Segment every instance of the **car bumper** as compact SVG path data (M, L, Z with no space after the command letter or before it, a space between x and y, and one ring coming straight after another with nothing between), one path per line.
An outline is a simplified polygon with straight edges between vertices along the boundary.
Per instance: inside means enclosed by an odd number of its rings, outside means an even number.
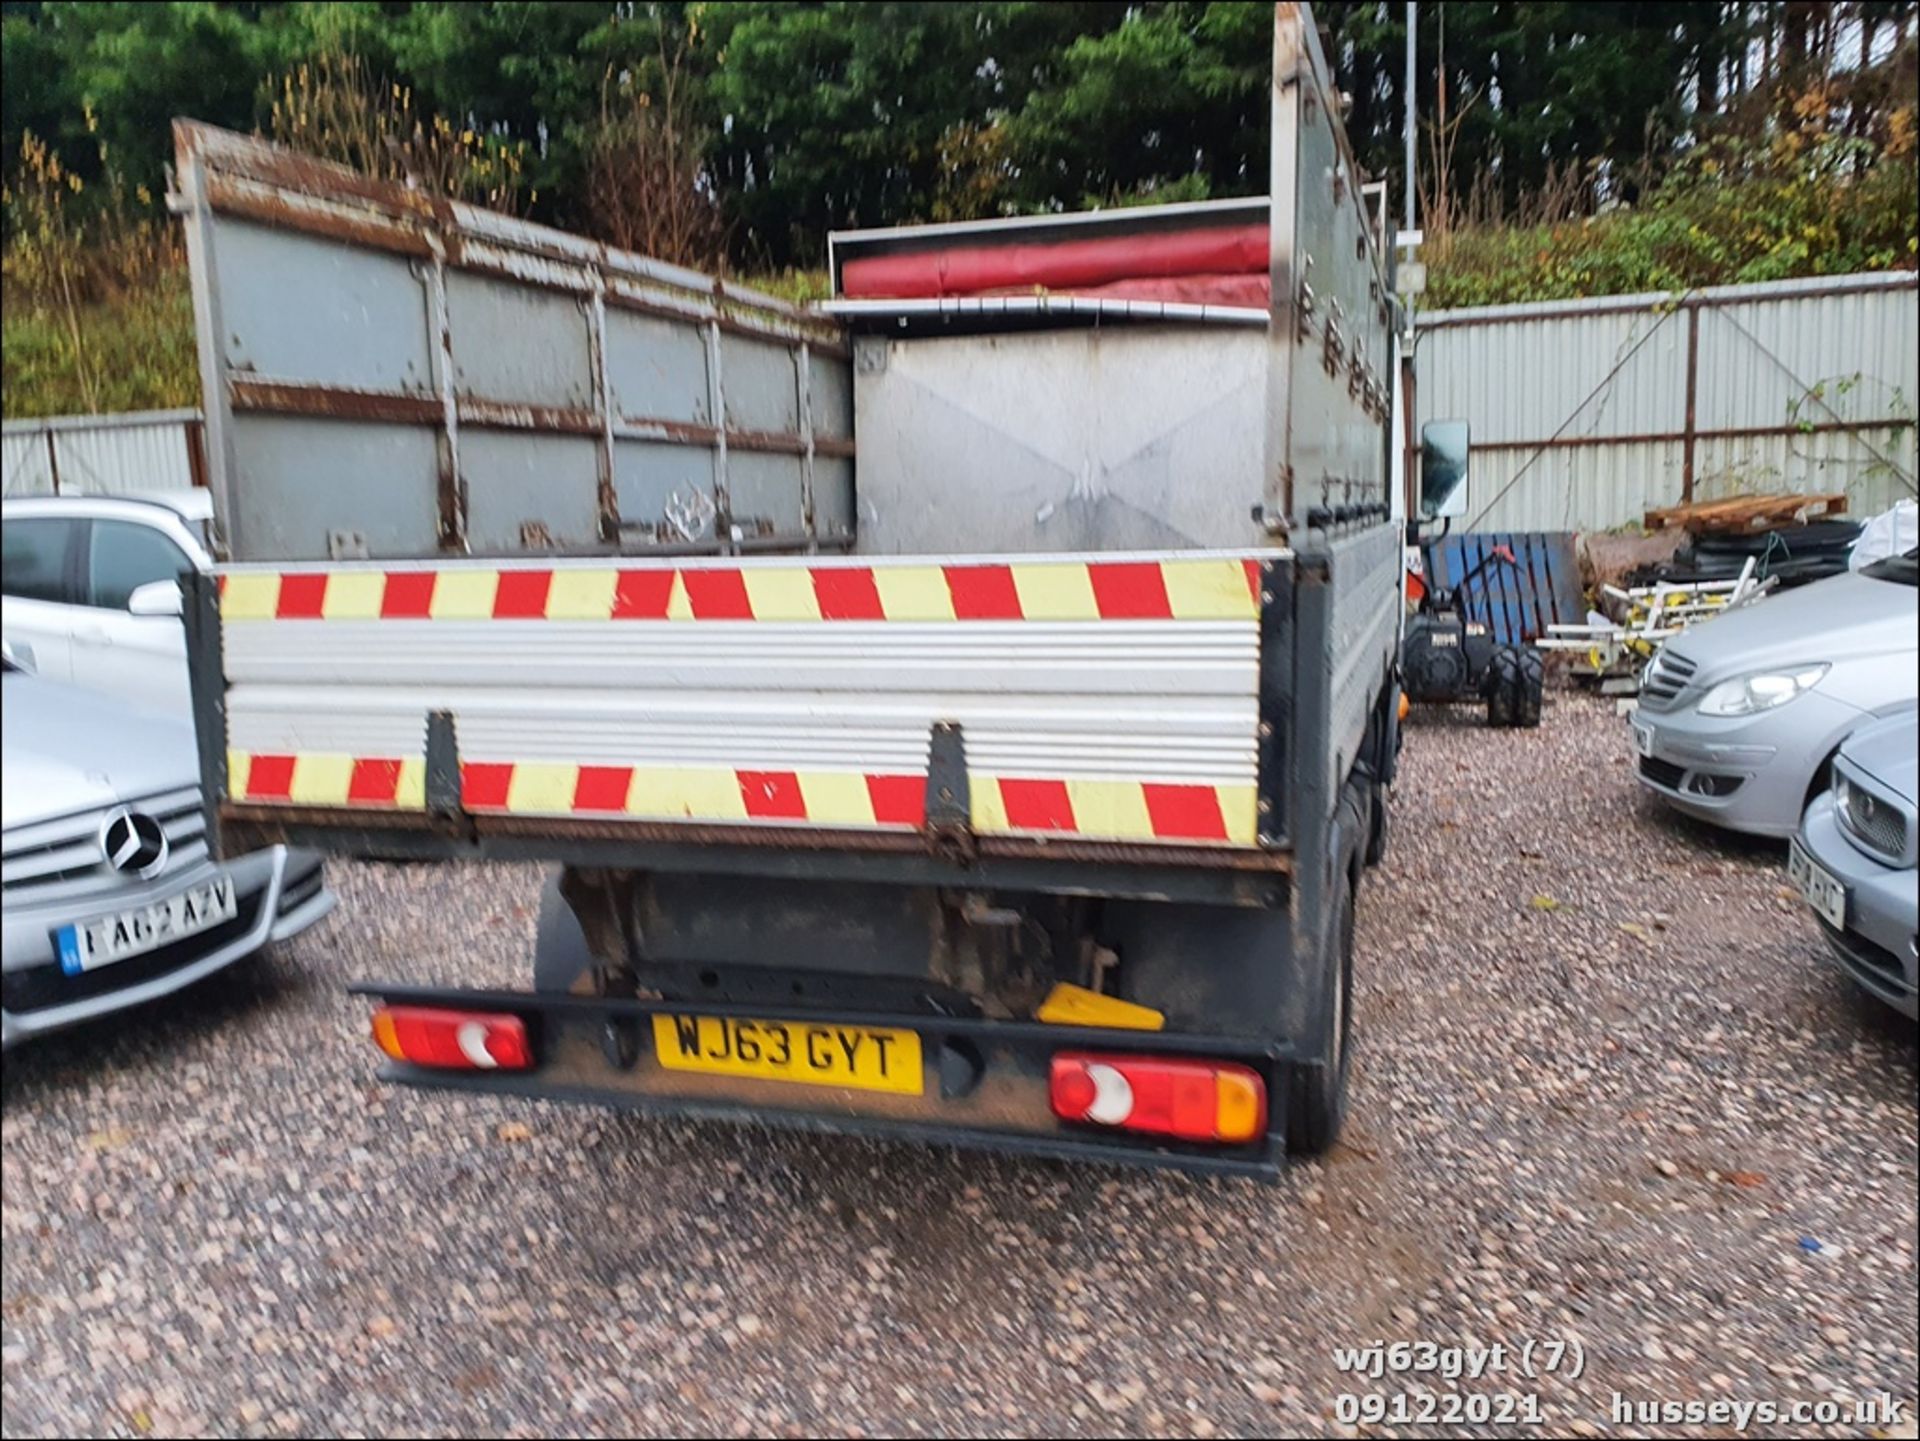
M319 856L275 846L222 864L234 879L238 915L234 920L201 935L71 978L61 972L51 934L58 927L117 904L138 904L138 897L92 897L81 903L8 907L4 917L4 1007L0 1007L0 1048L174 993L260 950L266 944L291 938L325 918L337 901L325 884ZM216 866L207 863L169 878L169 892L212 877Z
M1859 985L1910 1017L1920 1017L1920 955L1916 951L1916 931L1920 929L1920 870L1895 868L1878 862L1854 845L1840 827L1830 795L1820 797L1808 811L1798 839L1811 858L1839 879L1847 889L1846 926L1839 931L1821 919L1820 927L1832 957Z
M1650 747L1637 756L1636 773L1642 787L1683 812L1733 830L1785 839L1798 829L1812 778L1850 728L1864 718L1864 713L1813 691L1775 710L1748 717L1709 717L1690 706L1661 714L1637 708L1630 724L1650 732Z

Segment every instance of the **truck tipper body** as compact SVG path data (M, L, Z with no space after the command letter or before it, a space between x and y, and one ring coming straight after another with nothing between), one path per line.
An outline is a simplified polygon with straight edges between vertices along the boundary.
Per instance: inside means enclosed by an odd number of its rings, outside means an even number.
M181 121L176 205L187 224L221 565L182 584L211 835L224 854L282 841L358 858L531 860L552 868L526 989L364 985L393 1080L1087 1157L1261 1174L1335 1139L1345 1108L1355 891L1382 842L1395 751L1402 545L1393 505L1394 311L1379 231L1340 131L1336 96L1304 6L1275 9L1271 195L1258 200L835 235L836 300L814 311L505 216L378 183L256 141Z

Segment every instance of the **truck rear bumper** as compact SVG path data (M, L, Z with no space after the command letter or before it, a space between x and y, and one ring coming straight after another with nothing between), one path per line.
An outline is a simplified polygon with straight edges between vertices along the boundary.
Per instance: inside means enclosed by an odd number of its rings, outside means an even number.
M1024 1155L1169 1167L1199 1173L1277 1177L1285 1155L1285 1092L1293 1053L1284 1042L902 1014L858 1015L752 1007L369 984L354 990L390 1006L418 1006L519 1016L532 1042L533 1068L513 1072L437 1069L393 1061L382 1070L383 1079L408 1085L575 1101L691 1117L901 1139ZM1229 1060L1253 1068L1267 1088L1266 1133L1244 1145L1202 1145L1059 1120L1051 1110L1048 1079L1052 1056L1064 1051ZM654 1051L654 1016L694 1016L913 1031L921 1040L923 1090L909 1095L668 1069Z

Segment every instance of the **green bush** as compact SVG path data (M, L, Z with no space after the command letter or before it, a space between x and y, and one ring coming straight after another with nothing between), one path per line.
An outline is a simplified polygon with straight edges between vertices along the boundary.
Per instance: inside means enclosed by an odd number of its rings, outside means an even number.
M1440 239L1432 255L1427 307L1458 307L1656 291L1915 267L1920 258L1920 163L1910 108L1896 114L1882 144L1827 132L1818 122L1778 133L1764 145L1727 139L1700 146L1636 207L1554 224L1523 227L1463 227Z
M52 307L9 306L6 324L0 332L0 387L6 418L199 406L200 400L192 311L184 271L176 271L177 280L154 290L78 307L71 315ZM89 384L82 383L82 354ZM78 325L79 351L73 334Z

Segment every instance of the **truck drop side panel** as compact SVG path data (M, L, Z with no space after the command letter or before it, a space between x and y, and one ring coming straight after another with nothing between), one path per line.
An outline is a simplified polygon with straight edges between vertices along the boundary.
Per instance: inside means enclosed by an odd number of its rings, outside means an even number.
M756 291L511 217L372 180L346 168L213 127L176 121L177 207L185 218L211 472L227 554L254 561L636 551L717 552L746 548L845 548L854 534L851 360L838 326Z
M218 710L203 708L203 724L224 734L223 791L231 807L298 812L308 834L325 824L430 830L450 816L508 819L536 838L543 820L591 821L695 841L805 838L815 850L944 834L963 848L984 837L1165 852L1196 864L1241 864L1277 846L1278 825L1261 825L1262 768L1281 765L1272 715L1262 736L1263 676L1288 664L1262 611L1284 603L1288 557L1271 552L1020 558L789 559L222 567L218 574ZM439 716L458 781L436 795L433 717Z

